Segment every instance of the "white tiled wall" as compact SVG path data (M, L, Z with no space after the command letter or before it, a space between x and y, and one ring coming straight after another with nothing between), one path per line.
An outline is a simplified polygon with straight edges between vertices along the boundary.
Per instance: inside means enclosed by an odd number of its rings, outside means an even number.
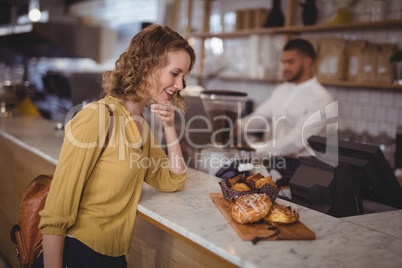
M367 131L370 135L375 136L383 131L387 132L390 137L395 137L396 130L396 126L402 124L402 91L393 89L361 89L342 87L327 87L335 99L339 100L339 125L341 129L349 128L354 129L357 133L361 133Z
M402 89L366 88L327 86L335 100L339 100L340 112L338 120L341 131L350 128L359 133L367 132L373 136L377 135L384 130L391 138L395 137L397 125L402 125ZM368 29L353 29L349 30L311 33L305 33L299 37L308 38L336 37L347 39L363 39L373 43L395 43L402 49L402 26L400 27ZM257 105L270 95L275 85L273 84L252 82L236 82L225 80L213 80L205 84L207 88L236 90L248 92L251 100ZM213 1L213 3L219 4L223 12L239 9L244 9L254 7L262 7L271 8L272 0L250 0L246 1L236 0ZM375 0L356 0L351 9L355 21L366 21L370 20L372 2ZM335 11L333 2L329 0L316 0L319 11L319 15L317 24L323 24ZM387 0L386 19L402 19L402 0ZM195 11L193 23L195 28L202 26L202 12ZM301 25L301 11L300 7L295 24ZM282 11L286 14L287 0L282 1ZM194 1L199 4L198 11L203 10L203 1ZM215 60L216 63L220 62Z

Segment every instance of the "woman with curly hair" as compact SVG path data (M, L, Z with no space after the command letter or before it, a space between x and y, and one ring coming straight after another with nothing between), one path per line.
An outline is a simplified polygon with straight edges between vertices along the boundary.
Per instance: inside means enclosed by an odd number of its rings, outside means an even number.
M194 51L185 39L168 27L151 25L134 36L128 48L118 59L113 70L105 72L103 76L103 87L106 95L103 99L89 104L82 110L66 125L64 141L45 207L40 213L41 219L39 227L43 235L43 251L36 264L37 267L112 267L127 267L125 256L129 250L133 233L137 206L144 181L160 191L170 192L184 190L186 168L174 124L174 108L183 109L183 99L179 93L185 86L185 77L191 70L195 61ZM149 106L162 122L167 146L167 154L160 148L142 114L143 109Z

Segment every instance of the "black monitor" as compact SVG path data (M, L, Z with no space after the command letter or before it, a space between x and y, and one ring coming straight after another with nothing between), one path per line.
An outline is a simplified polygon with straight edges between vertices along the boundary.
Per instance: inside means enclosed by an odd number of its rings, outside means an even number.
M298 199L308 207L339 217L356 215L364 213L362 205L366 200L377 204L382 204L388 207L402 209L402 189L397 180L390 165L387 161L381 149L377 146L347 141L339 140L337 145L337 150L330 149L332 145L327 145L325 137L313 136L308 139L309 144L313 150L317 152L317 157L313 157L302 159L299 167L290 181L290 186L292 195L296 204ZM319 160L324 158L333 159L336 152L338 164L332 167Z

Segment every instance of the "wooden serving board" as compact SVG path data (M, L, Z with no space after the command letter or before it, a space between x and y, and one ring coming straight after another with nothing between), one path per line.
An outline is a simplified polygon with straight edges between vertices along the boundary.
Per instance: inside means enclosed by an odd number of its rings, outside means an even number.
M229 202L223 198L222 193L210 193L210 198L241 238L243 240L256 242L260 240L315 240L315 233L308 228L300 221L296 223L288 224L280 224L273 226L262 222L247 224L240 224L236 222L232 219Z

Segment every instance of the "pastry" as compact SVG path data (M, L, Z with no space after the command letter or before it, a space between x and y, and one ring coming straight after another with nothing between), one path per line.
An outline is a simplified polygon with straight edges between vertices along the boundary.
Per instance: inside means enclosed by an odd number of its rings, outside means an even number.
M276 188L278 188L277 184L270 178L272 177L266 177L265 179L267 180L270 185Z
M260 188L267 183L269 182L264 178L265 179L259 179L259 180L255 182L255 188L259 189Z
M238 180L238 179L239 178L236 177L228 179L229 182L232 187Z
M258 221L262 219L267 215L270 210L272 203L270 199L267 195L263 194L249 194L241 196L235 199L234 203L231 204L231 213L233 220L241 224L250 223Z
M237 183L232 186L231 187L232 190L239 191L250 191L251 189L247 184L243 183Z
M269 177L264 178L260 179L255 182L255 188L259 189L260 188L267 183L268 183L272 186L276 188L278 188L274 181Z
M246 181L249 185L251 181L257 182L256 181L262 178L264 178L264 176L262 174L258 173L256 174L254 174L247 177L246 180Z
M299 213L291 207L289 206L284 206L276 203L271 206L271 207L270 211L266 217L264 217L264 221L272 223L283 223L287 224L291 223L296 222L299 220Z

